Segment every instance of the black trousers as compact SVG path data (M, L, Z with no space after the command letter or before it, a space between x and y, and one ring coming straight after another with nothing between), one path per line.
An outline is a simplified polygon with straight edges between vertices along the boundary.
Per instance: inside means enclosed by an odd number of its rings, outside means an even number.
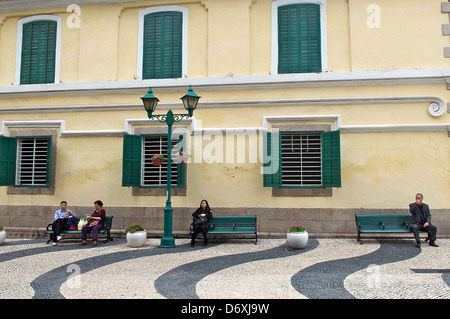
M52 225L53 234L52 235L52 242L56 242L57 240L57 236L59 236L61 234L62 230L66 229L67 225L67 221L64 219L57 219Z
M437 227L434 225L430 224L426 227L422 227L425 225L421 224L410 224L410 228L411 228L415 238L416 242L420 242L419 231L425 231L429 232L429 241L432 242L436 240L437 231Z
M195 240L197 236L199 231L201 231L203 235L204 239L204 243L207 244L207 226L204 224L198 225L200 224L195 224L193 227L193 232L191 242L191 244L195 244Z

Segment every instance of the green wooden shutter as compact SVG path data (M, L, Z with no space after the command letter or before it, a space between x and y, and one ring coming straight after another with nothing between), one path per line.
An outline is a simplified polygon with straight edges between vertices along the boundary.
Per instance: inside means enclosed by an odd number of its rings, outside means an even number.
M52 151L52 138L50 135L47 139L47 158L46 177L46 185L48 188L51 184L51 175Z
M122 182L122 186L140 186L141 172L141 156L142 148L141 150L142 138L140 135L124 135L123 140L123 159Z
M340 130L336 131L324 132L322 134L322 183L324 187L341 187L341 174L340 151Z
M281 143L281 134L278 132L268 132L263 134L264 140L264 146L263 155L264 159L263 168L263 179L264 187L281 187L281 149L280 151Z
M23 25L22 45L21 68L20 84L26 84L49 83L54 83L55 75L56 41L57 23L54 21L35 21Z
M0 186L11 186L15 185L16 158L17 146L17 142L16 138L0 136Z
M186 183L186 163L178 163L177 166L177 187L185 187ZM184 140L185 142L185 136L184 134L180 134L178 140L178 142L177 146L182 143L184 143L182 148L180 149L178 146L178 151L185 151L184 147L185 145Z
M283 6L278 8L278 51L279 49L278 73L300 73L321 72L321 39L320 16L320 5L316 4L300 4Z
M182 12L159 12L157 13L149 14L144 17L143 62L143 79L149 79L172 78L180 78L182 75Z

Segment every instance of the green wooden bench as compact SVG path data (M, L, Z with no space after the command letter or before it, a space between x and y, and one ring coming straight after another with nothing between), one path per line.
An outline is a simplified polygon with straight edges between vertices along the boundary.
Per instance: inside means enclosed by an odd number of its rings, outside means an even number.
M208 234L255 234L255 244L257 244L257 217L253 215L249 216L242 216L214 216L209 222L209 227ZM193 222L190 227L190 233L193 234L193 226L196 221L196 217L193 217Z
M363 244L361 237L361 233L411 233L412 231L409 226L411 218L411 214L355 214L355 218L357 231L357 241ZM425 240L428 241L428 238Z
M113 239L111 236L110 231L112 226L112 222L113 216L106 216L105 219L104 227L99 231L99 234L106 234L106 239L105 243L109 241L112 241ZM52 228L52 224L47 224L46 234L49 234L50 236L49 240L46 242L48 243L51 241L53 232ZM68 231L70 230L66 229L61 232L61 234L76 234L80 235L81 234L81 230L75 229L77 230ZM76 217L76 223L78 224L79 220L85 217Z

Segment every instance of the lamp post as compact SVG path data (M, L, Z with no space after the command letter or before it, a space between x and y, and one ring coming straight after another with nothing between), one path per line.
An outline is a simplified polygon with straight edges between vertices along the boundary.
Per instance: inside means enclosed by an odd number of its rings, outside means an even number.
M193 90L191 86L190 86L187 92L181 99L185 108L188 112L188 114L174 114L170 109L166 115L153 115L153 113L156 109L159 99L154 96L151 88L149 88L148 92L145 96L141 97L142 100L149 119L156 119L162 123L166 123L168 126L167 159L167 196L166 205L164 209L164 234L159 247L166 248L171 248L175 247L175 241L172 232L173 209L171 205L171 162L172 158L171 154L172 148L172 128L173 124L180 121L184 118L189 118L193 116L193 112L196 108L200 97Z

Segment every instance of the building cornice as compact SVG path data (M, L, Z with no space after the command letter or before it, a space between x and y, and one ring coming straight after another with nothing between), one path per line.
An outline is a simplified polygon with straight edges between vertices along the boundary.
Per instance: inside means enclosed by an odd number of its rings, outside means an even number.
M192 78L145 80L106 81L92 82L63 83L22 85L0 86L0 98L17 98L45 96L65 96L145 93L149 86L156 92L181 92L185 90L191 85L199 91L214 90L276 89L281 88L344 86L411 84L444 83L450 82L450 68L440 69L397 70L375 71L338 72L298 74L259 75Z
M254 107L260 107L269 106L273 107L296 106L327 105L359 105L417 103L428 103L428 113L434 117L438 117L444 114L447 108L444 100L436 96L394 96L392 97L353 97L331 98L293 99L263 100L245 100L223 101L214 101L200 102L201 108L231 108ZM21 114L44 113L87 112L116 111L123 111L142 110L143 107L142 104L112 104L50 106L25 107L21 106L10 108L0 108L0 114ZM182 109L181 103L158 103L158 109L162 110L173 109Z
M13 0L2 0L0 3L0 12L9 12L27 10L32 10L49 8L62 7L66 7L71 4L83 5L100 4L120 3L131 2L136 2L136 0L76 0L78 1L70 0Z
M300 123L311 122L328 122L333 123L334 130L339 130L343 133L372 133L395 132L448 132L450 138L450 123L434 124L400 124L378 125L341 125L341 115L304 115L300 116L275 116L263 117L263 123L262 127L216 128L203 128L197 123L196 118L183 119L178 125L185 126L189 126L189 131L191 135L202 134L216 134L220 135L224 133L229 134L258 134L262 132L271 131L271 124L289 122L291 123L296 122ZM70 137L121 137L125 134L133 134L133 127L145 125L148 126L160 126L165 124L153 119L124 119L124 130L107 130L85 131L70 131L66 129L66 120L20 121L3 121L0 133L0 136L8 136L9 129L14 128L55 128L59 129L59 136L63 138Z

